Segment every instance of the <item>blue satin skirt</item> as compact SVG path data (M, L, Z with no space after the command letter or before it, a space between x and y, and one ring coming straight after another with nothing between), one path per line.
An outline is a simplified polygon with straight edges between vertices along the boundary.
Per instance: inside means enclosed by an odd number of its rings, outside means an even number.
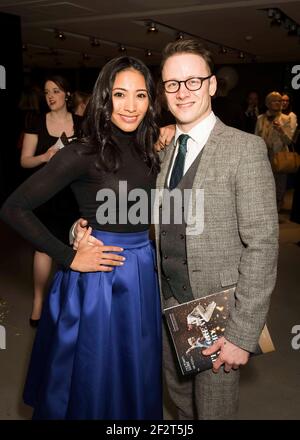
M33 419L162 419L161 352L161 311L157 275L155 271L155 252L148 236L148 231L135 233L113 233L94 230L94 235L106 244L123 247L126 260L123 266L114 268L113 272L80 273L70 270L59 270L56 274L48 296L45 302L34 345L24 392L24 402L34 407Z

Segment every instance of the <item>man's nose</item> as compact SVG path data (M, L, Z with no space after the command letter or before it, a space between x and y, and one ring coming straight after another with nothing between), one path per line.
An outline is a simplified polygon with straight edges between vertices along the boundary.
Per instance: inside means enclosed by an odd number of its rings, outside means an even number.
M177 97L182 98L190 94L190 92L187 88L184 82L180 82L178 91L177 92Z

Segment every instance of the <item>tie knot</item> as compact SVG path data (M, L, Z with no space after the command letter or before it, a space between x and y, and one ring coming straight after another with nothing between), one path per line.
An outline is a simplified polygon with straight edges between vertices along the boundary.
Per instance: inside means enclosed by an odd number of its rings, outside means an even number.
M185 134L181 134L178 139L179 145L179 149L185 152L186 154L187 148L187 142L190 137L189 135Z

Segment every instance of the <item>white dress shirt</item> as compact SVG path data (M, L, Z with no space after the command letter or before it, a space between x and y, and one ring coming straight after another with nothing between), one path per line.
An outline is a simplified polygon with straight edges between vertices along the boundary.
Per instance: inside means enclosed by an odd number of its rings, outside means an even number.
M170 177L171 175L178 150L178 139L181 134L188 134L190 137L187 142L187 151L185 160L184 171L184 175L192 164L198 155L205 145L216 122L216 117L212 111L207 117L192 128L189 132L185 133L176 126L174 141L174 145L175 151L167 182L168 186L169 186Z

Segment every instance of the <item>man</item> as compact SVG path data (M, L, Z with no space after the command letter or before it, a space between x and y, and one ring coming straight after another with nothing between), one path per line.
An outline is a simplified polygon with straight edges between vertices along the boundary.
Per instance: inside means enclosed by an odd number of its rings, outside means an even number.
M243 130L249 133L254 133L256 124L257 118L260 112L259 111L259 106L258 108L259 100L258 93L254 91L248 93L247 100L247 107L243 114Z
M185 189L198 188L204 190L204 230L193 235L187 235L185 225L175 223L156 225L156 238L158 266L164 308L213 293L236 284L236 297L235 306L228 321L225 336L204 352L209 355L220 350L219 356L212 370L202 372L192 377L185 378L178 373L177 362L166 328L164 332L164 371L169 394L177 410L177 419L226 419L235 417L238 403L239 366L247 363L250 352L254 351L266 318L271 294L275 284L278 243L278 226L273 178L264 142L259 138L226 126L211 112L211 98L214 94L217 86L210 55L198 42L191 40L181 40L169 44L163 53L162 68L163 92L170 112L174 115L177 123L173 143L165 151L161 170L157 182L158 189L170 188Z
M178 140L181 134L189 135L184 163L183 176L177 188L185 178L185 183L204 190L204 231L197 235L186 235L175 225L156 225L156 241L158 252L158 268L161 281L164 308L236 285L236 302L226 327L225 336L221 338L211 347L203 352L208 355L221 350L212 370L202 372L188 379L180 377L176 367L176 360L167 334L164 335L164 364L167 388L178 411L178 419L223 419L235 417L238 403L239 366L247 363L250 352L254 351L266 318L271 294L275 284L278 243L278 223L274 190L274 182L264 142L259 138L224 125L211 111L211 98L215 94L217 86L210 54L198 42L189 39L171 43L164 49L162 64L162 79L165 97L169 110L177 121L174 143L166 151L156 186L161 189L169 185L178 149Z

